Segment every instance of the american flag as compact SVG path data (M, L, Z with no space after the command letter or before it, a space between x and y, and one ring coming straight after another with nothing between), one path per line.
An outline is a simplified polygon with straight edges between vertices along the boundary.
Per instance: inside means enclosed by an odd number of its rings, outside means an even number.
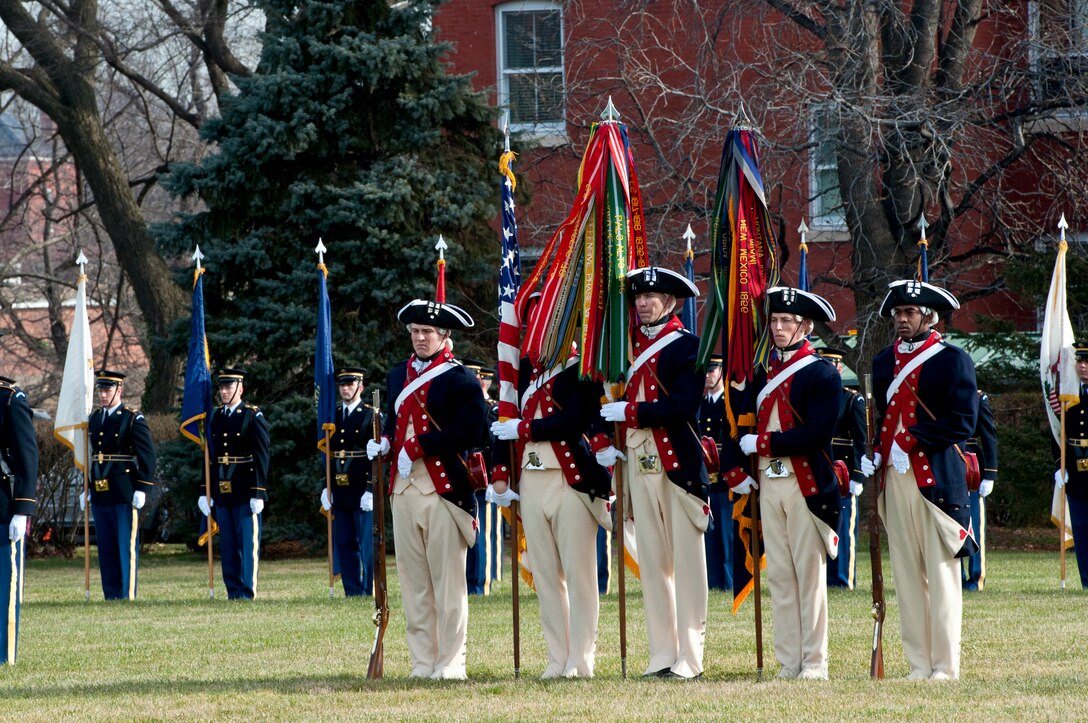
M511 167L515 154L507 149L500 158L499 170L503 177L501 184L502 218L501 244L502 256L498 279L499 325L498 361L499 395L498 414L501 420L519 417L518 392L518 380L520 356L520 324L514 304L521 286L521 271L515 212L514 191L516 187L516 180Z

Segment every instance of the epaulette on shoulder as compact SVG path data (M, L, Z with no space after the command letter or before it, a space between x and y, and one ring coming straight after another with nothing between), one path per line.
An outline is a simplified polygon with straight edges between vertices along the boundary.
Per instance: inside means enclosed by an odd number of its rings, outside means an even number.
M138 409L125 407L124 411L131 413L134 417L138 419L144 416L142 412Z
M249 403L244 403L244 407L255 412L260 412L260 408L256 405Z

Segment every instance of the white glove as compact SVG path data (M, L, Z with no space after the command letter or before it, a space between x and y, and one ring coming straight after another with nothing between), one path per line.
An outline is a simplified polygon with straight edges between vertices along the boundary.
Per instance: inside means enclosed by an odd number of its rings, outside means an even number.
M250 500L250 506L252 514L257 515L261 514L264 508L264 501L260 499L254 498Z
M332 501L331 496L327 488L322 488L320 496L320 503L322 507L325 511L331 510Z
M489 483L485 489L485 493L484 500L486 504L490 504L494 503L494 495L493 484Z
M215 503L209 497L202 495L198 498L198 508L204 516L208 517L210 516L211 506Z
M27 515L15 514L12 518L9 527L9 538L11 542L16 542L22 539L25 535L27 527Z
M88 491L81 491L79 498L79 506L81 512L85 511L87 502Z
M380 455L384 456L388 454L390 449L390 445L388 439L382 436L380 443L373 440L368 440L366 449L369 460L373 460Z
M603 404L600 412L603 419L610 422L622 422L626 421L626 416L628 403L624 401L612 402Z
M519 439L519 425L522 420L514 418L504 421L497 421L492 424L490 429L492 434L500 440L515 440Z
M863 484L854 480L850 480L849 485L849 494L853 496L858 497L863 493L864 488Z
M595 453L596 460L601 466L608 467L613 467L618 459L626 460L626 456L612 445L611 445Z
M741 437L738 443L743 454L748 455L755 454L757 450L758 436L754 434L748 434Z
M891 458L891 462L896 471L901 474L905 474L909 468L909 455L899 446L897 442L893 442L890 453Z
M1067 481L1068 477L1067 471L1063 474L1063 470L1060 469L1054 472L1054 480L1057 487L1060 488L1064 486Z
M758 489L758 483L750 476L746 476L744 480L736 486L731 489L736 494L749 494L754 489Z
M360 497L360 510L364 512L369 512L373 511L374 504L373 501L373 494L371 491L367 491Z
M983 479L980 484L980 487L978 491L981 498L986 498L992 491L996 480L987 479Z
M860 465L862 474L866 477L872 477L874 473L881 465L883 461L882 455L878 452L874 452L872 460L867 456L862 456Z
M134 491L132 501L132 507L138 510L144 506L146 499L146 493L142 491Z
M397 464L398 466L398 471L402 477L408 477L411 472L413 464L411 459L406 449L402 448L398 456Z
M495 492L493 486L489 484L487 493L485 493L485 500L490 494L490 501L501 507L509 507L512 501L520 500L520 496L509 487L502 493Z

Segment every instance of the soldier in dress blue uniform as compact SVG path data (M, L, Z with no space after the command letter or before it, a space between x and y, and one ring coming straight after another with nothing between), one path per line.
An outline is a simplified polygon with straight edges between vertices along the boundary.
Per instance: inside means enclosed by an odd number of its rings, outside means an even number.
M36 487L38 464L38 451L32 417L25 395L10 378L0 376L0 464L3 480L0 484L0 523L6 532L7 541L0 559L0 604L4 612L4 621L0 628L0 664L14 665L16 661L19 623L24 579L24 545L29 517L36 512Z
M268 423L260 409L243 401L245 370L240 368L222 368L218 375L218 386L221 405L213 410L209 424L209 452L211 460L211 500L202 494L197 503L205 517L214 509L220 530L222 572L229 599L253 599L256 592L259 561L262 512L266 501L270 443Z
M492 581L501 578L502 550L502 519L496 504L486 499L486 488L475 490L478 510L479 534L476 545L469 550L466 563L466 575L469 595L490 595ZM482 362L474 359L462 359L463 365L477 377L487 408L484 426L480 433L479 443L470 451L480 451L485 459L485 468L490 473L492 466L492 441L490 429L491 423L498 420L497 404L487 396L494 377L494 370L484 366Z
M778 678L828 679L828 616L826 559L837 555L840 508L839 486L830 453L838 415L842 383L833 366L817 354L807 338L816 321L835 321L834 310L824 298L798 288L775 287L767 291L770 315L768 325L775 347L768 373L758 371L755 378L757 432L742 436L738 443L744 455L759 454L759 502L767 564L767 578L774 616L774 652L781 666ZM758 485L750 477L734 487L734 493L747 493Z
M330 500L327 488L322 487L321 504L324 509L333 513L333 538L338 556L342 584L347 597L373 594L374 546L373 493L371 482L372 465L366 454L366 445L373 437L373 409L362 402L366 370L360 367L344 367L335 372L342 404L337 406L335 418L336 430L331 439L332 467L332 496Z
M718 472L709 474L709 496L712 520L704 538L706 553L708 585L710 589L731 590L733 586L733 552L734 548L732 510L728 485ZM722 453L722 441L724 437L725 390L722 369L723 357L715 353L710 358L706 371L702 401L700 405L698 430L701 435L714 439L719 449L719 460Z
M631 504L623 506L627 514L633 514L650 655L644 675L693 679L702 675L708 597L707 574L703 536L709 524L708 478L700 440L695 431L704 378L695 368L699 338L686 330L674 311L679 300L698 294L695 285L680 274L655 266L632 270L627 276L627 291L640 324L630 332L635 359L630 368L624 399L602 405L601 418L621 425L625 495L629 493ZM596 450L599 465L612 467L622 451L610 446Z
M1064 477L1060 466L1060 448L1054 443L1055 472L1054 476L1056 484L1064 486L1070 515L1069 524L1073 535L1076 555L1082 587L1088 589L1088 513L1088 340L1082 340L1075 344L1076 370L1080 383L1079 402L1066 411L1066 468Z
M369 457L390 455L396 462L390 493L396 555L411 666L410 678L465 679L466 672L468 604L465 566L468 548L477 543L476 502L466 464L467 453L478 444L487 409L477 377L454 358L449 341L452 330L471 328L474 323L468 313L452 304L416 299L398 311L398 320L407 326L414 352L407 360L394 366L387 376L387 404L383 440L366 445Z
M100 408L92 413L89 420L90 462L89 486L103 593L106 600L133 600L137 594L139 546L139 513L154 482L156 452L146 420L140 411L126 408L122 401L125 373L103 369L96 372L95 387ZM81 506L86 503L81 494Z
M978 419L974 435L967 441L966 450L975 453L979 463L981 479L978 489L970 491L972 522L979 548L977 552L962 560L962 582L964 590L984 590L986 574L986 564L985 527L986 523L985 500L992 491L997 477L998 470L996 426L988 395L983 390L978 390Z
M887 533L904 649L910 669L908 680L955 680L959 676L962 621L962 585L959 559L978 550L973 536L963 448L976 427L978 399L975 369L969 354L943 341L934 328L941 312L959 308L959 302L947 290L918 280L892 281L879 313L893 318L897 340L873 359L873 376L876 437L873 458L862 458L862 471L867 477L884 468L878 505Z
M849 472L849 480L846 487L840 487L841 500L838 553L836 558L828 557L827 582L829 587L854 589L856 574L856 546L860 518L858 501L864 489L860 461L864 453L866 428L864 399L853 389L844 386L841 392L838 419L832 443L832 458L846 465ZM842 377L844 350L830 347L821 347L816 349L817 354L831 362Z

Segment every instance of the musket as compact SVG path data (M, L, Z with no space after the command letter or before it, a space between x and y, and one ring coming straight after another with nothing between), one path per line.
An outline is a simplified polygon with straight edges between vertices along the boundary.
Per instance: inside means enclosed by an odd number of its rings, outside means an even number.
M616 513L614 526L615 546L618 551L618 600L621 671L623 679L627 679L627 642L625 572L625 556L624 535L625 521L624 494L624 475L623 460L617 459L613 469L613 480L616 497ZM623 397L624 392L622 383L612 386L612 399L617 400ZM620 423L614 423L614 445L619 445L621 438Z
M372 474L374 529L374 591L375 611L373 615L373 621L376 627L374 641L368 665L367 678L372 679L382 678L384 673L384 636L389 620L387 581L385 530L385 488L382 459L379 454L373 461ZM380 396L376 388L372 396L372 427L373 437L376 442L381 443Z
M878 477L874 474L871 497L872 501L870 520L870 554L872 570L872 606L871 613L874 623L870 668L870 678L877 679L884 679L884 669L882 637L886 608L882 570L878 502L880 483ZM865 400L866 438L864 447L866 456L872 461L873 456L874 425L872 391L872 374L868 373L863 375L863 381Z

